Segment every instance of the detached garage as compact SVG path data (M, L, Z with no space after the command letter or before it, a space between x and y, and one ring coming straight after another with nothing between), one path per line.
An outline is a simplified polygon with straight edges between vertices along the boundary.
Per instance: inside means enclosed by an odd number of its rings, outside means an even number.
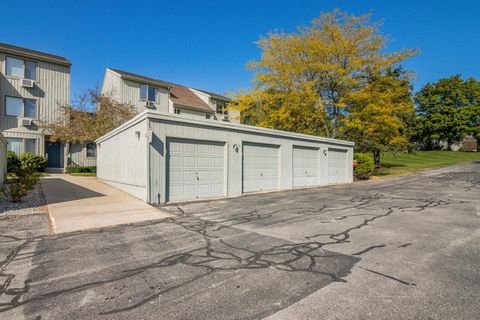
M189 119L169 113L162 113L155 111L145 111L123 125L97 140L97 175L99 179L152 204L238 196L245 193L285 190L330 184L349 183L353 181L353 143L349 142L244 125L214 121Z

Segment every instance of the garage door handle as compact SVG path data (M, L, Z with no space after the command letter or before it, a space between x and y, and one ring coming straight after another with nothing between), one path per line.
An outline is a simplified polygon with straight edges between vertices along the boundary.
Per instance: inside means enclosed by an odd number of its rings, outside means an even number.
M263 176L263 173L260 173L261 176Z
M198 171L197 173L196 171L196 178L198 182L199 180Z

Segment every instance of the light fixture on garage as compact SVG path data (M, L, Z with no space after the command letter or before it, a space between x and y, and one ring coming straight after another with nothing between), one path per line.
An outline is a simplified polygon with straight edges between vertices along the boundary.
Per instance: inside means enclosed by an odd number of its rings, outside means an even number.
M324 155L326 156L327 154L327 150L323 150Z
M237 153L239 150L239 145L238 144L234 144L233 147L233 148Z
M138 141L140 138L140 131L135 131L135 135Z

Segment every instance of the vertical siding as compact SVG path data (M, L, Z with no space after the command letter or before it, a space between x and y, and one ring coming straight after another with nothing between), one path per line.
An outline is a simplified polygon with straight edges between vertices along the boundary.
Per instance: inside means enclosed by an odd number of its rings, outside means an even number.
M288 190L293 189L293 146L311 147L319 149L320 160L318 185L328 185L328 163L325 151L332 147L347 151L347 164L352 162L353 156L353 147L329 142L317 141L292 137L280 136L273 134L266 134L221 127L210 127L205 124L188 123L150 118L149 127L152 132L152 141L149 148L149 159L144 161L149 163L149 203L161 203L166 201L166 188L167 184L166 177L166 140L171 137L207 141L224 142L227 149L227 196L237 196L242 194L242 145L247 142L254 143L279 145L279 164L280 168L279 185L281 190ZM347 172L347 182L353 182L353 167L349 164ZM233 146L239 146L238 152Z
M114 136L107 140L97 144L97 178L111 184L145 201L147 200L147 146L148 144L146 135L147 131L146 118L144 120L118 133Z
M140 101L140 83L128 80L123 80L123 78L120 82L120 101L131 103L136 109L138 114L146 109L161 111L166 112L168 109L168 89L164 88L157 87L157 95L156 100L153 107L145 108L145 101Z
M94 157L87 157L86 145L82 144L78 144L76 143L70 145L70 150L69 161L68 165L77 166L95 166L96 164L96 158Z
M7 161L6 156L7 150L7 146L6 142L1 133L0 134L0 189L2 189L3 184L6 178L7 170Z
M33 88L25 88L21 86L21 80L6 77L6 56L15 56L8 54L0 53L0 130L4 135L9 137L30 138L36 138L41 140L37 148L40 154L44 154L44 139L42 130L40 126L41 122L50 123L61 119L62 115L58 106L70 102L70 67L42 61L37 61L37 80ZM19 119L15 117L5 116L5 96L11 96L35 99L37 106L37 119L34 120L34 125L30 127L23 127L19 125ZM25 58L29 61L35 59ZM20 56L16 58L25 59Z

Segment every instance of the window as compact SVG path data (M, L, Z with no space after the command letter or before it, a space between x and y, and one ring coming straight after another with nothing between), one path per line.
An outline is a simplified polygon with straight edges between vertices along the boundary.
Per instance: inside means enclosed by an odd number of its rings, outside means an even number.
M211 118L211 114L206 114L205 117L206 115L206 119L210 119Z
M6 72L7 76L29 79L33 80L37 80L37 63L32 61L28 61L10 57L6 57Z
M86 147L87 157L96 157L96 144L94 143L88 143Z
M12 97L7 96L5 101L6 107L6 113L4 113L8 116L14 116L21 117L23 114L23 100L22 98L18 98Z
M145 101L147 97L148 86L146 85L141 84L140 87L140 100Z
M225 106L225 104L217 102L216 103L216 112L220 114L227 114L227 110Z
M36 62L29 61L25 61L25 77L26 79L37 80L36 74L37 64Z
M24 102L24 117L31 118L36 118L36 100L30 99L25 99Z
M154 87L148 86L148 101L156 101L157 91L158 90Z
M140 100L145 101L150 101L154 102L156 101L157 93L157 88L155 87L143 84L141 84L140 87Z
M7 75L10 76L22 78L24 76L23 67L23 60L9 57L6 58L7 71Z
M14 152L18 155L19 155L22 153L23 145L23 140L19 138L6 138L7 144L7 149Z
M37 141L36 139L32 139L10 138L6 138L7 144L8 142L7 148L12 151L19 155L23 153L32 153L36 154L37 153L36 144L37 146Z
M36 153L36 140L34 139L25 139L25 152L28 153Z
M180 114L181 113L181 109L179 108L174 108L174 113L176 114Z
M37 116L36 100L32 99L26 99L15 97L6 96L5 103L6 106L5 111L5 115L10 116L21 117L36 118Z

